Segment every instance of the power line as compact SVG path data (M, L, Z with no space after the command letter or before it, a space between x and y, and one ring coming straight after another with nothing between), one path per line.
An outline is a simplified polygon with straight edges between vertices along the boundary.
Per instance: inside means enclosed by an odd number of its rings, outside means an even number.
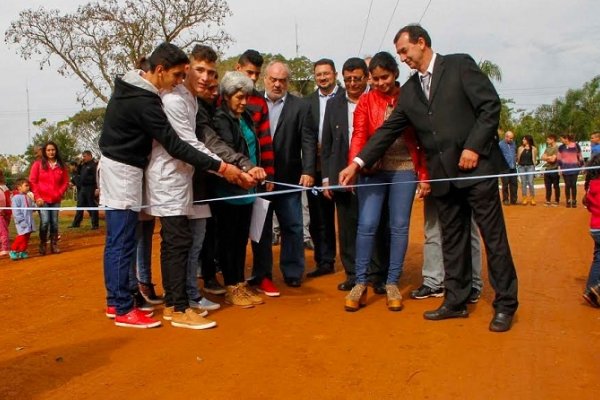
M391 15L389 20L384 34L380 43L378 51L380 51L382 47L384 41L387 34L393 18L397 8L399 4L399 0L397 0L396 4Z
M361 42L359 49L358 56L361 54L364 41L366 34L367 29L370 16L374 0L371 0L370 5L368 11L367 18L365 22L365 25Z
M420 24L426 13L427 12L432 0L429 0L429 1L418 23Z

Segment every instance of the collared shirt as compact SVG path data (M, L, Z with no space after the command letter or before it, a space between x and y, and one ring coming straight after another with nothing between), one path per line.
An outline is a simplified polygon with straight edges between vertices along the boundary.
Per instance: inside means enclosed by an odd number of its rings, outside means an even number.
M433 55L427 68L426 73L422 73L419 71L417 72L420 79L427 73L433 75L433 70L435 62L437 55L434 51L433 54Z
M354 112L358 103L358 99L355 101L351 100L348 96L347 91L346 94L346 98L348 106L348 125L349 129L348 136L348 143L351 143L352 136L354 128L353 124L354 116ZM365 90L361 95L366 93L370 91L369 86L367 86Z
M271 138L273 138L275 133L280 116L287 96L287 92L281 99L274 101L270 99L265 90L265 99L268 107L269 113L269 118Z
M327 94L322 94L320 90L318 90L319 102L319 121L318 142L320 145L322 138L323 122L327 101L335 96L338 90L338 86L336 85L331 93Z
M504 157L510 169L516 169L516 145L513 140L509 143L506 142L506 140L502 140L499 142L499 146Z

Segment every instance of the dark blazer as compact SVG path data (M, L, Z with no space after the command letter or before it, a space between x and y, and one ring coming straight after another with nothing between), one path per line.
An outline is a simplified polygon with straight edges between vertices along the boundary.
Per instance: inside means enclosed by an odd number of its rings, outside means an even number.
M315 136L317 140L316 169L318 171L322 171L322 162L321 149L318 145L318 136L319 126L320 112L319 89L318 89L304 99L309 103L309 115L308 120L310 124L310 128ZM338 86L337 90L333 98L345 97L345 89ZM318 181L317 184L321 184Z
M343 96L336 96L329 100L326 107L323 126L321 149L321 158L322 174L323 178L329 178L329 185L337 185L339 182L338 178L339 172L348 165L349 141L348 108L348 101L345 95Z
M496 174L508 168L499 148L497 131L501 104L494 86L469 55L459 54L442 56L438 54L434 65L429 102L424 95L417 72L403 85L399 102L391 115L367 144L358 156L369 166L379 159L385 151L410 123L414 126L420 144L426 152L427 165L431 179L458 178ZM480 155L477 167L470 171L459 171L458 164L463 149L471 149ZM432 182L431 186L434 197L444 195L450 188L450 182ZM469 187L482 179L454 181L452 184L459 188Z
M315 176L315 169L317 138L311 129L307 120L308 114L308 103L291 94L287 93L280 117L274 132L273 141L275 176L275 182L298 184L301 175Z

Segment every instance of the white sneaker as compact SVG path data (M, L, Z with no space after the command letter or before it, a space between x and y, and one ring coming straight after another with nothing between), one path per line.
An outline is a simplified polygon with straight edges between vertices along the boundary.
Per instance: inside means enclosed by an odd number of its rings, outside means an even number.
M218 303L216 303L211 301L205 297L203 297L199 299L201 300L190 300L189 303L190 307L197 309L205 310L209 310L211 311L219 309L222 306Z

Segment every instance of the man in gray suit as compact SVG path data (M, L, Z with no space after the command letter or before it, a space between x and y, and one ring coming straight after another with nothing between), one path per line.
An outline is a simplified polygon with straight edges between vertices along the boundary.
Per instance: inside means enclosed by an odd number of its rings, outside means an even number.
M420 25L409 25L399 31L394 40L397 52L403 62L417 71L403 86L399 101L391 115L371 138L362 151L340 175L340 182L347 185L361 168L373 165L410 124L415 128L420 144L426 152L428 169L431 179L431 195L435 198L442 231L446 297L438 309L425 312L424 317L430 320L469 317L466 306L472 288L471 251L470 245L471 215L475 218L486 246L490 281L496 293L493 305L496 312L489 326L490 331L502 332L510 329L518 305L517 292L517 277L507 237L496 178L484 177L500 173L507 167L498 145L497 131L501 106L499 97L492 84L470 56L465 54L440 55L433 52L429 35Z

